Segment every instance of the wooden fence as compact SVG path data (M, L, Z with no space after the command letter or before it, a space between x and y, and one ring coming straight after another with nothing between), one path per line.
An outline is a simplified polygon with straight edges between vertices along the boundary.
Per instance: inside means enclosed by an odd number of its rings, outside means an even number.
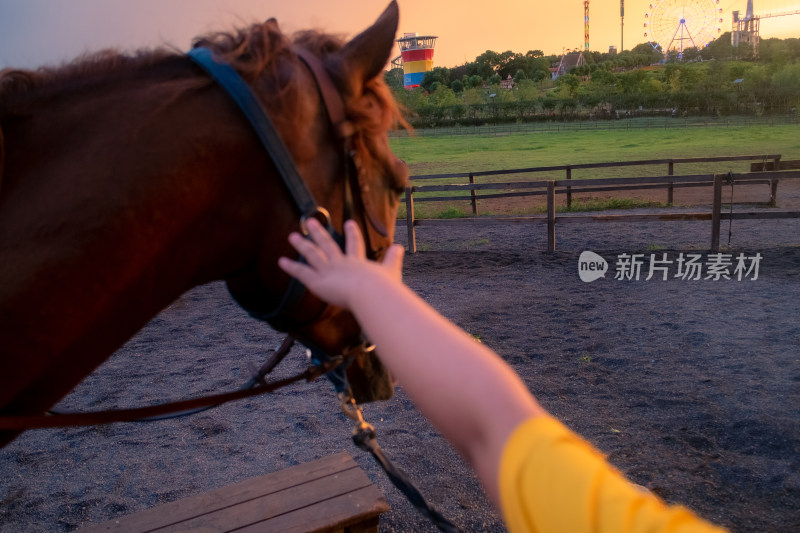
M712 220L711 249L715 251L719 248L719 226L722 219L759 219L800 218L800 213L784 211L758 211L722 213L721 187L727 179L739 184L770 184L770 205L775 205L778 180L800 178L800 171L768 171L744 173L688 175L674 176L674 164L725 161L762 161L764 168L769 163L774 168L781 168L780 155L746 156L636 161L616 163L601 163L466 173L414 176L412 180L452 178L469 178L468 184L448 184L407 187L405 197L409 253L416 253L416 226L422 225L543 223L548 225L548 250L556 251L555 228L557 223L628 222L660 220ZM570 205L572 193L668 188L668 203L672 204L672 192L675 187L714 186L713 204L710 212L677 213L666 210L662 213L617 215L601 214L585 214L555 215L555 194L565 194ZM481 199L515 197L533 195L547 195L547 215L478 217L477 201ZM454 219L416 219L414 213L415 192L449 192L460 191L461 196L444 196L422 197L416 201L448 201L459 200L471 202L474 216ZM669 174L665 176L624 178L610 178L571 180L571 170L579 168L602 168L656 164L667 164ZM476 183L475 178L479 176L501 175L542 172L547 171L566 171L566 180L525 181L498 183Z
M760 165L762 170L776 170L781 167L781 154L763 154L761 155L724 156L711 157L643 160L537 167L517 169L424 175L411 176L411 181L439 179L469 178L470 190L473 215L478 215L477 200L482 199L537 195L546 194L541 191L532 191L496 194L485 194L478 196L475 191L490 189L502 189L494 184L477 184L476 178L492 176L522 174L533 174L547 172L565 172L565 180L571 180L573 170L666 165L667 176L675 176L675 164L693 164L715 162L756 161L752 166ZM418 186L413 188L415 192L444 191L464 191L466 186L451 188L453 184L446 185ZM673 204L674 182L665 184L640 187L642 189L667 188L667 204ZM464 200L463 196L438 196L417 199L420 201L441 201ZM566 192L568 208L572 203L572 190L568 184ZM597 192L609 189L583 190L583 192ZM775 200L773 191L770 200L774 205ZM585 185L586 180L581 180L580 184ZM677 186L692 186L687 183Z

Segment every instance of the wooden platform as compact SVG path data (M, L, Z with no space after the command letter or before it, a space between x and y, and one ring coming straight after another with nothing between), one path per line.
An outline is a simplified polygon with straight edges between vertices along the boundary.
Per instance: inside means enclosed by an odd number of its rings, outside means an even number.
M160 533L169 531L218 532L331 532L354 533L378 532L379 515L390 509L383 496L349 454L343 452L317 460L166 504L81 530L85 532L118 531L133 532L156 531Z

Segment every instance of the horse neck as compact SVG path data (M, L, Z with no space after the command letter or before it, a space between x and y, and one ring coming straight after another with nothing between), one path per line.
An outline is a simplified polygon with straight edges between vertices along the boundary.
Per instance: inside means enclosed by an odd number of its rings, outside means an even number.
M284 237L296 224L296 216L287 204L285 192L270 163L225 95L206 81L193 78L146 85L134 83L106 88L93 94L53 99L24 118L3 121L6 143L5 183L0 198L0 344L7 355L0 360L0 376L15 376L15 382L0 388L0 407L12 399L28 407L49 406L175 298L193 286L252 267L268 232L281 236L274 245L277 254L290 254ZM280 276L272 258L265 275Z

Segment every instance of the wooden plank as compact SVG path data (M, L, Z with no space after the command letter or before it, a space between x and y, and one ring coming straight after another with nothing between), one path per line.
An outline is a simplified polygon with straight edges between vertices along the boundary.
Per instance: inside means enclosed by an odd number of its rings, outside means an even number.
M408 248L409 253L412 254L416 253L415 220L413 190L411 187L406 187L406 213Z
M477 204L477 200L476 196L475 189L471 189L471 202L473 215L476 216L478 215ZM473 174L470 174L469 178L470 184L475 184L475 178Z
M450 184L419 186L415 186L414 192L428 192L451 191L457 191L490 190L517 189L538 188L547 188L549 181L526 181L524 182L485 183Z
M421 197L413 199L416 202L430 202L453 201L466 201L470 200L470 196L466 195L460 196L448 196L426 197Z
M777 205L777 191L779 180L774 178L770 183L770 196L769 205L773 207Z
M566 197L567 207L571 207L572 203L572 191L570 186L567 186L566 193ZM571 182L572 176L572 168L568 166L566 170L566 180Z
M538 190L536 191L530 191L506 193L486 194L476 194L475 196L476 200L500 198L522 197L529 196L542 196L547 194L547 190ZM423 197L415 198L414 202L426 202L449 201L471 201L471 196L464 195L462 196L449 196Z
M555 194L566 194L570 189L574 193L609 192L659 189L671 187L676 188L701 187L713 187L713 181L702 181L704 182L674 183L663 183L648 185L627 185L603 187L586 187L574 185L556 189ZM535 196L543 196L547 194L546 190L488 194L475 194L475 200ZM438 196L436 197L427 197L415 198L414 202L460 201L471 200L472 196ZM778 180L755 179L735 181L737 186L761 185L765 184L769 185ZM584 180L580 180L576 182L579 184Z
M498 217L472 217L449 219L416 219L416 225L437 226L459 225L463 224L484 225L513 224L541 223L546 224L548 219L544 214L537 216L520 216Z
M385 500L348 453L343 452L314 461L179 500L81 530L88 532L111 531L229 531L241 527L259 523L268 531L282 531L272 525L271 520L290 515L302 523L314 517L303 517L301 511L321 502L330 501L327 505L331 512L326 517L333 516L340 517L328 522L328 526L337 525L337 520L353 523L376 516L389 509ZM288 518L280 518L279 523L287 523ZM335 506L339 506L335 513L331 509Z
M336 523L338 528L344 529L361 521L354 521L350 513L342 511L349 508L362 508L367 512L374 514L373 519L388 509L370 509L375 499L373 492L377 492L377 488L372 486L355 492L318 502L313 505L301 510L274 518L268 522L267 529L264 524L255 524L236 531L246 533L280 532L285 533L301 533L325 531L329 529L331 523Z
M565 179L557 182L557 187L565 187L570 184L574 190L576 186L597 186L628 185L653 184L686 183L691 182L711 184L713 180L712 175L706 174L698 175L668 176L643 177L625 178L603 178L574 180L568 184Z
M633 191L655 189L662 189L670 186L667 184L655 184L653 185L633 185L604 187L571 187L573 193L605 192ZM555 194L563 194L567 191L564 189L557 189ZM701 185L708 186L711 184L698 184ZM692 186L697 184L688 184Z
M420 180L437 179L460 178L465 178L469 177L470 172L462 172L460 173L448 173L438 174L420 175L410 176L409 179L411 181Z
M690 213L674 213L652 214L598 215L562 215L557 218L558 224L583 223L610 222L641 222L664 221L686 221L707 220L711 220L711 213L707 212L694 212Z
M750 167L752 172L763 171L788 170L795 170L800 169L800 160L779 160L776 165L776 161L766 161L758 163L752 163Z
M796 179L800 178L800 171L796 170L782 170L777 171L742 173L734 173L733 175L735 180L758 179Z
M701 183L713 185L713 174L701 174L699 175L666 176L618 178L606 178L571 180L556 180L556 187L571 187L575 191L577 187L652 184L668 184ZM521 182L486 183L476 184L448 184L414 187L414 192L460 191L466 195L467 191L478 190L496 190L542 188L547 188L549 181L527 181ZM768 179L800 179L800 171L778 171L775 172L733 173L733 179L740 182Z
M668 187L667 204L671 206L674 202L673 203L674 197L674 181L670 181ZM668 176L674 176L674 161L670 161L668 165Z
M263 530L275 531L294 530L307 531L311 529L307 524L317 518L318 525L339 526L340 521L356 516L360 517L362 511L371 513L373 504L367 504L367 498L383 499L360 468L352 468L333 475L313 480L284 490L248 500L216 511L203 513L189 520L184 520L167 527L156 529L160 533L175 533L181 531L232 531L256 525ZM314 507L324 502L331 513L316 517ZM335 511L335 516L329 520L329 516ZM356 493L355 500L350 493Z
M198 507L210 512L230 506L242 501L266 494L277 492L316 479L337 473L356 464L346 452L273 473L253 478L234 484L163 505L118 519L114 522L136 524L144 530L156 529L183 520L188 520L196 516ZM100 525L101 529L91 529L87 531L114 531L113 522ZM156 508L160 512L151 512Z
M711 243L710 250L716 253L719 249L721 202L722 180L724 179L724 175L718 174L714 178L713 200L712 209L712 230Z
M765 220L780 219L795 219L800 218L800 212L784 211L776 211L771 210L767 211L747 212L734 212L731 217L730 213L721 213L721 219L726 220L733 218L735 220L750 220L761 219Z
M586 214L556 215L556 223L561 224L607 222L642 222L665 221L708 221L712 219L712 212L690 212L672 213L667 212L663 213L629 214ZM417 219L415 224L420 225L442 226L467 224L476 225L523 224L548 224L548 219L546 215L533 215L529 216L517 216L471 217L451 219ZM791 219L800 218L800 212L768 210L768 211L734 212L732 217L730 213L723 212L720 216L721 220L728 220L732 218L735 220L778 219Z
M548 236L548 251L553 252L556 250L555 234L556 217L555 212L555 181L551 181L548 186L547 203Z
M648 185L629 185L602 187L569 186L565 188L557 188L554 194L569 194L570 188L573 193L608 192L629 191L659 189L670 187L676 188L699 187L713 187L713 181L691 183L664 183ZM547 194L547 190L532 190L520 192L488 194L475 194L474 199L479 200L534 196L543 196ZM444 196L415 198L414 202L469 201L473 196L463 196ZM740 180L736 182L736 186L742 186L770 184L778 180L754 179L752 180ZM582 180L576 183L580 184Z
M750 168L751 172L766 171L772 171L776 170L775 165L773 161L761 161L763 162L751 163Z
M467 178L471 175L476 176L486 176L507 175L523 173L558 172L563 171L570 167L574 169L589 169L622 167L656 165L674 163L686 164L693 163L738 161L772 160L780 159L781 155L775 154L760 155L722 156L690 158L643 160L594 163L589 163L569 165L562 165L486 171L454 173L434 174L411 176L410 180L444 179L451 178Z

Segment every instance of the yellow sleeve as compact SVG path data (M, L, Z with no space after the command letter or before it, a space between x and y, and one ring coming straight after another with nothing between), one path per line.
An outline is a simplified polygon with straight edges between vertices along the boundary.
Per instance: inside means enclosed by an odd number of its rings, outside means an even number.
M521 424L514 431L506 444L501 459L499 474L500 497L503 516L510 533L534 532L538 533L621 532L707 533L725 531L702 520L683 507L666 505L653 495L635 487L605 461L599 452L556 420L549 417L537 417Z

